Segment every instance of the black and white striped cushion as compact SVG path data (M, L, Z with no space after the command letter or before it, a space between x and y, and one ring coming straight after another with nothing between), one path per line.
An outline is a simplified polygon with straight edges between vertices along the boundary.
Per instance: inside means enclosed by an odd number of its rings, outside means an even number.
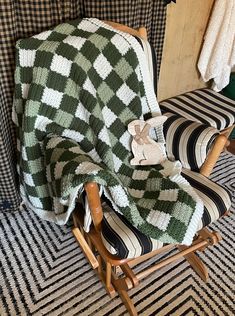
M207 156L209 150L219 132L218 130L210 126L200 123L191 121L181 116L171 113L164 113L168 118L163 127L164 131L164 135L166 140L166 149L169 160L180 160L183 167L191 170L198 171L204 162Z
M174 113L182 116L190 120L197 122L201 122L216 128L219 130L222 130L233 125L235 121L235 101L227 97L208 88L204 88L185 93L175 97L167 99L161 102L160 103L160 107L163 113L168 112Z
M120 258L134 258L154 250L163 247L163 243L146 236L133 227L122 215L113 211L110 205L103 203L104 216L102 226L102 239L107 250L111 253L118 256ZM188 170L183 170L182 174L194 188L204 204L204 213L201 222L199 223L198 230L217 220L219 218L230 208L231 204L230 196L227 190L198 173Z

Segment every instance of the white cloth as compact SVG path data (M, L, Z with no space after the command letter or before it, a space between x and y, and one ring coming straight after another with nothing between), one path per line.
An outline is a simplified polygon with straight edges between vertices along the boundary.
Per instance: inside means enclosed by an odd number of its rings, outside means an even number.
M214 7L205 37L204 42L198 63L198 67L202 77L205 82L211 79L214 80L212 88L216 91L220 91L229 83L229 79L232 67L235 65L235 0L216 0L214 6Z

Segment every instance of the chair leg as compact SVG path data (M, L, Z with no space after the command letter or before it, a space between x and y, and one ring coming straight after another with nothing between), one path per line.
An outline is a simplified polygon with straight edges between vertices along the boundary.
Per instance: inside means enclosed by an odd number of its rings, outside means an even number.
M98 269L96 270L101 280L104 285L107 292L110 296L112 299L115 295L117 291L122 301L130 315L131 316L137 316L137 312L133 303L129 296L127 291L132 288L133 288L133 282L127 277L121 277L119 278L112 266L109 262L105 262L99 254L97 258L99 265ZM103 269L103 265L105 265L105 270Z
M131 316L137 316L138 314L136 309L127 291L133 287L132 283L128 277L125 277L118 279L117 275L114 273L112 273L112 282L122 301L130 315Z
M124 304L126 308L130 315L131 316L136 316L138 315L135 307L127 292L128 291L123 290L119 290L117 289L118 292L120 297Z
M189 263L196 273L201 277L204 282L207 282L209 278L208 270L200 258L193 252L184 255L184 257ZM199 239L208 241L208 245L214 245L218 243L222 238L218 232L209 232L205 227L198 232L198 235ZM187 246L177 245L178 249L182 251L182 250L186 250ZM208 247L207 246L203 247L198 251L204 251L204 249Z
M97 259L99 263L98 269L95 270L97 273L107 292L110 296L112 298L114 298L116 294L116 290L114 286L111 281L112 279L112 272L110 263L109 262L107 266L106 264L106 270L103 269L103 261L101 256L99 255L98 254Z
M188 262L196 273L201 277L204 282L207 282L209 278L209 276L208 271L206 267L199 257L194 253L191 253L184 255L184 257ZM179 251L180 250L183 250L187 248L186 246L178 246Z

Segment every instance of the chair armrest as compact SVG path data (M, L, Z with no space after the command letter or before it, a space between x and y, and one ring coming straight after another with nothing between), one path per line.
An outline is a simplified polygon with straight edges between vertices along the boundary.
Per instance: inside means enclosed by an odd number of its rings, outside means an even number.
M175 114L167 112L169 113L164 113L168 118L164 125L164 134L166 141L166 149L169 160L179 160L184 168L193 170L194 171L199 171L206 159L207 155L211 148L219 132L218 130L212 127L205 124L200 123L191 121L185 118Z

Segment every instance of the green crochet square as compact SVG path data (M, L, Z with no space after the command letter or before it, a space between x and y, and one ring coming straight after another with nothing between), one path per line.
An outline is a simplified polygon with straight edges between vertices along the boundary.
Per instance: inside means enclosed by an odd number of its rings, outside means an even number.
M77 55L77 51L76 48L68 44L64 43L60 43L60 44L57 48L55 52L57 52L55 53L70 60L74 60L75 56ZM63 36L64 38L67 36Z
M37 159L31 160L28 165L31 171L32 170L36 170L36 172L42 171L45 168L42 165L43 158L41 157L40 157Z
M112 89L111 90L108 84L109 83L104 82L103 81L97 90L98 95L101 100L104 104L107 104L110 100L115 94Z
M40 171L36 173L33 173L32 176L35 186L40 186L47 183L46 176L44 170Z
M130 65L126 60L125 58L121 58L118 62L114 68L114 69L116 72L120 77L122 79L125 81L129 76L129 75L133 73L133 69Z
M55 30L48 36L47 40L50 41L61 42L66 38L66 34L63 34Z
M109 42L106 38L98 34L95 33L90 36L89 36L88 40L92 42L99 50L103 50Z
M45 181L45 184L39 185L38 185L36 189L37 193L42 199L46 197L48 197L48 187Z
M66 85L66 81L65 76L62 75L53 71L54 72L49 72L49 74L47 78L46 85L49 88L56 90L60 92L64 92Z
M111 90L112 89L115 93L118 90L123 83L123 79L118 75L116 71L112 70L106 79L107 82Z
M74 116L77 109L78 101L78 100L73 97L72 97L68 95L64 94L61 102L60 109Z
M31 83L33 75L33 69L28 67L22 67L20 73L20 79L22 82L23 83Z
M47 82L49 73L49 70L47 68L39 67L34 67L33 70L33 77L35 78L34 80L36 84L42 84L40 85L45 86Z
M66 128L70 128L68 127L70 126L72 121L73 121L74 116L71 114L60 109L59 109L56 114L54 120L54 121L60 125L61 125Z
M41 52L47 52L54 53L57 49L59 45L59 42L53 41L47 42L49 41L43 41L39 47L37 52L43 51Z
M58 25L53 29L58 33L59 33L67 35L71 34L75 29L76 31L76 27L73 25L68 23L65 23Z
M82 53L78 52L75 58L74 57L74 62L79 65L82 65L83 71L85 71L87 73L90 68L91 70L92 64Z
M115 46L110 42L109 42L103 50L103 53L113 68L114 67L115 67L122 57L121 53L118 51L117 50Z

